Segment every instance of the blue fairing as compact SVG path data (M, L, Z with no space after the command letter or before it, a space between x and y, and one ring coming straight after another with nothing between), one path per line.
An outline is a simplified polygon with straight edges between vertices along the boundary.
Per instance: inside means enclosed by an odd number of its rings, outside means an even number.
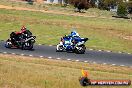
M70 45L69 44L66 48L67 51L69 51L73 50L73 47Z
M71 44L72 38L70 37L65 37L63 38L64 40L64 44L63 44L66 50L69 51L73 50L73 46Z
M81 42L83 40L79 37L74 37L74 40L78 42Z
M85 41L85 43L88 39L89 38L85 38L75 37L73 38L75 42L80 42Z
M66 51L72 51L74 48L75 44L79 43L80 42L85 41L83 42L87 41L87 38L81 38L77 36L78 37L74 37L66 36L68 37L63 37L64 43L63 44L65 48ZM74 44L73 42L74 40Z

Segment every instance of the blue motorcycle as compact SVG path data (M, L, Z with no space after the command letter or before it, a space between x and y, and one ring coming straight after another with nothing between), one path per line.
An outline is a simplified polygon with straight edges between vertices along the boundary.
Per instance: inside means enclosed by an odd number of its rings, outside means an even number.
M84 54L86 49L85 44L85 42L89 39L87 38L81 38L77 36L75 37L70 36L66 36L62 38L61 39L61 40L59 44L57 46L56 51L59 52L67 51L68 52L73 52L79 54Z

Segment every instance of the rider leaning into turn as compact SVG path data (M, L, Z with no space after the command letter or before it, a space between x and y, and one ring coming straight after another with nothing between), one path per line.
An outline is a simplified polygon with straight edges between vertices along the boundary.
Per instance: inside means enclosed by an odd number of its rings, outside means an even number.
M28 29L24 26L23 25L20 32L12 32L10 35L11 40L14 45L15 43L15 41L20 41L22 37L23 34L32 35L32 33L28 30L26 30ZM24 39L24 36L23 37Z
M80 38L80 36L76 31L72 31L70 35L71 37L71 44L75 45L73 44L77 43L75 41L76 38Z
M25 34L27 36L31 36L33 34L24 26L23 25L20 32L16 32L16 36L17 34L20 35Z
M77 37L81 37L79 35L76 31L72 31L69 35L65 35L62 39L63 43L64 43L63 39L69 40L70 42L72 46L73 44L74 38Z
M76 31L72 31L70 35L69 33L69 36L74 37L80 37L80 36Z
M15 32L16 35L19 35L25 32L25 31L28 29L24 26L23 25L20 32Z

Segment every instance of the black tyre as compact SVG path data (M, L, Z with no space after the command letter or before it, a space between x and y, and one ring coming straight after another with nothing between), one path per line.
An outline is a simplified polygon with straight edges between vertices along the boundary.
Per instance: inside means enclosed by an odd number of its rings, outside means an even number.
M56 48L56 52L63 52L64 50L63 46L59 46L57 51L57 49Z
M5 46L7 48L11 48L11 45L10 45L6 43Z
M78 54L84 54L86 49L86 47L84 45L79 47L80 49L75 48L75 53Z
M33 45L30 45L30 47L28 47L28 50L32 50L33 49Z
M26 49L26 45L24 44L23 43L21 49L24 50Z
M11 48L12 46L12 45L11 41L7 40L5 44L6 49L7 48Z

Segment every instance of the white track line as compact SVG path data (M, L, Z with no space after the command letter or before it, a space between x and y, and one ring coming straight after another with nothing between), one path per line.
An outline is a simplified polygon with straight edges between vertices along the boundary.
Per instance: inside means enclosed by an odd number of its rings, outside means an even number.
M84 61L86 63L89 61Z
M118 53L123 53L119 51Z
M92 62L95 64L96 64L96 62Z
M97 51L101 51L103 50L99 50Z
M29 55L31 57L34 55Z
M54 45L50 45L48 46L52 46Z
M69 61L72 59L67 59Z
M24 56L24 54L21 54L21 56Z
M106 65L108 63L103 63L103 65Z
M119 65L122 66L126 66L124 65Z
M106 52L112 52L108 50L107 50Z
M43 44L39 44L37 45L41 45Z
M117 64L112 64L114 66Z
M7 54L7 52L2 52L5 54Z
M62 58L55 58L59 60Z
M80 60L75 60L77 62Z
M10 53L13 55L15 55L15 53Z
M38 56L41 58L43 58L43 56Z
M48 57L50 59L53 57Z

